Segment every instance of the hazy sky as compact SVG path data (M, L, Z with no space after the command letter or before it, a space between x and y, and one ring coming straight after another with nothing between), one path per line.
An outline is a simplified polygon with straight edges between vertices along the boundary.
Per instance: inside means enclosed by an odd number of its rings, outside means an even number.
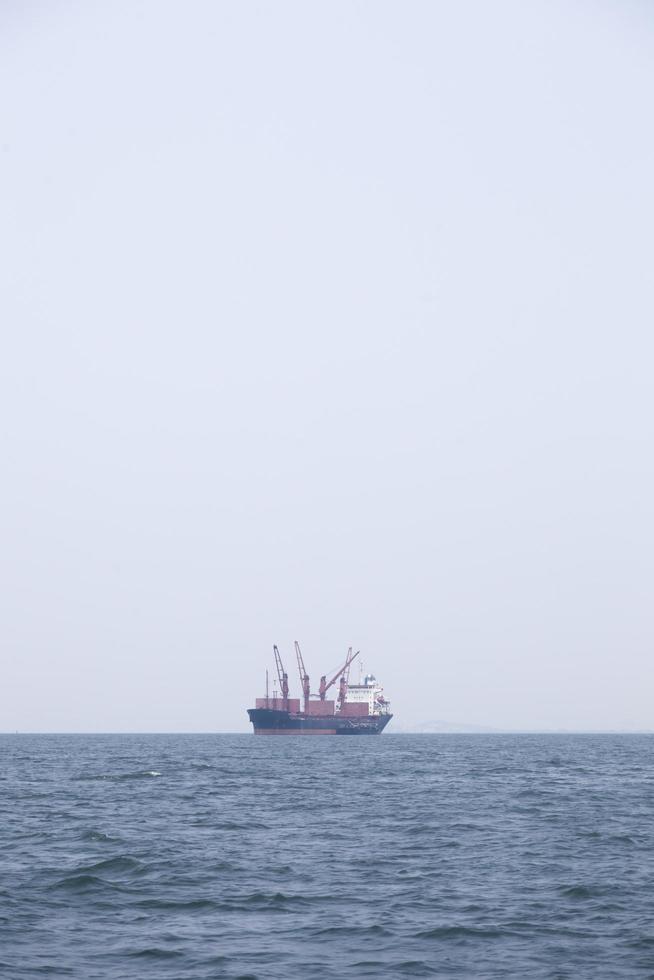
M247 730L246 708L262 693L274 641L282 648L297 693L291 641L300 639L312 677L337 664L352 644L383 682L400 726L433 719L512 727L654 727L654 297L654 9L638 2L293 2L7 2L0 9L0 412L0 730Z

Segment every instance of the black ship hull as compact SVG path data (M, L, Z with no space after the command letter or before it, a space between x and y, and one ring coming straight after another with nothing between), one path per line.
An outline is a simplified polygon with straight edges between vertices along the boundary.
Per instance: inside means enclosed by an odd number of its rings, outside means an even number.
M337 714L320 716L315 715L293 714L287 711L262 708L248 709L249 718L253 725L255 734L288 735L376 735L380 734L392 718L392 714L345 717L341 717Z

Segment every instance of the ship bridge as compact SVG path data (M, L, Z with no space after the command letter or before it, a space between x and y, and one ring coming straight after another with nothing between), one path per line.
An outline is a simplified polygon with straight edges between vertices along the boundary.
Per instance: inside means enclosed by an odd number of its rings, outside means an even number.
M372 673L368 673L360 679L358 684L348 684L345 704L367 704L369 715L384 713L388 713L390 705L383 696L383 688Z

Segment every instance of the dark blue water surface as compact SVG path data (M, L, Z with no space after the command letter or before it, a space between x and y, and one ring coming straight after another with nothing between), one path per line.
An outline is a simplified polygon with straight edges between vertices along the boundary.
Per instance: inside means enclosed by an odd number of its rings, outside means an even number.
M606 978L654 977L654 739L647 736L385 736L374 738L272 738L248 736L1 736L0 745L0 976L9 980L40 977L201 979L208 978L509 977Z

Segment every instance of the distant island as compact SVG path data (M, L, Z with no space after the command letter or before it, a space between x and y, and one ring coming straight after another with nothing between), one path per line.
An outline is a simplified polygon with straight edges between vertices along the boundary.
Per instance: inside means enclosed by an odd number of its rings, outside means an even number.
M438 720L432 720L409 725L393 725L388 732L392 734L533 734L559 734L563 735L586 734L622 734L627 735L650 734L654 733L652 729L522 729L496 728L466 723L461 723Z
M470 734L474 733L483 734L497 734L504 730L466 723L458 723L440 720L432 720L409 725L393 725L390 731L396 734L427 734L450 733Z

